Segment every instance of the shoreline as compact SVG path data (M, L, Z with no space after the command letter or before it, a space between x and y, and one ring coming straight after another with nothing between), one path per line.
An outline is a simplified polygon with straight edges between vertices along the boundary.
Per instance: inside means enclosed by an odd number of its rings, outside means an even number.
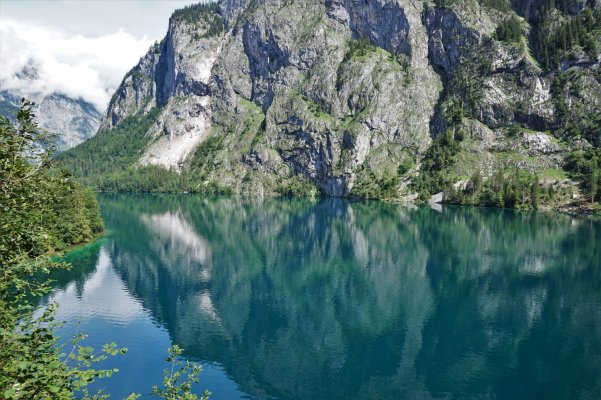
M426 201L422 202L407 202L397 198L369 199L350 196L345 197L321 195L309 196L288 196L276 194L264 194L261 196L257 195L236 193L230 194L221 194L194 192L176 191L172 192L130 191L100 191L96 190L95 193L102 195L151 195L155 196L164 195L179 195L209 197L232 197L242 199L273 198L294 198L303 199L336 198L352 201L379 202L390 204L402 205L410 207L428 206L432 203ZM562 206L557 208L542 206L537 209L527 208L509 208L493 207L480 204L460 204L444 202L434 203L442 206L473 207L490 209L520 211L534 211L548 213L555 213L567 215L586 217L597 217L601 218L601 204L591 203L583 203L579 204Z
M66 248L48 253L47 256L51 258L63 258L67 255L76 251L81 250L89 246L92 246L105 239L109 237L110 231L106 229L101 232L95 235L94 237L87 241L67 246Z

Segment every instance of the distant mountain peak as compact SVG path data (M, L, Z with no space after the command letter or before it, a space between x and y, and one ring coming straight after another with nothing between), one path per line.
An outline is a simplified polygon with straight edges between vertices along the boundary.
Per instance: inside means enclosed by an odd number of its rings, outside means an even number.
M33 81L39 79L39 67L35 63L34 59L30 59L28 63L18 72L15 74L18 79L22 80Z
M56 135L56 143L58 151L64 151L81 143L95 134L99 127L102 115L94 105L80 98L76 99L61 93L52 93L48 95L37 93L24 93L20 91L1 90L0 95L0 114L12 120L15 118L20 100L23 96L35 103L34 111L37 121L41 128Z

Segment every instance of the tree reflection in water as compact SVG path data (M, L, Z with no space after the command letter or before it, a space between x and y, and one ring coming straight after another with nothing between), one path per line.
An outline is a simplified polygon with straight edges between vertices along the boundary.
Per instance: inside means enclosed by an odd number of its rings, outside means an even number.
M385 398L601 398L601 223L562 215L467 208L445 208L440 212L425 208L411 209L388 204L339 200L201 198L192 196L120 196L106 196L101 200L106 223L113 234L104 246L119 276L131 292L191 358L218 362L249 395L290 399Z

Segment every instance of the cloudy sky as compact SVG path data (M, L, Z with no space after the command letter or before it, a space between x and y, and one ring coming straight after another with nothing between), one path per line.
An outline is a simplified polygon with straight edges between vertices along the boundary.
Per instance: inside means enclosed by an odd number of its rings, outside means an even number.
M199 1L179 0L0 0L0 89L30 93L62 93L72 97L80 97L96 105L103 112L111 96L126 72L134 66L153 42L162 39L166 32L169 18L173 10ZM22 73L27 65L34 65L37 77L26 79Z

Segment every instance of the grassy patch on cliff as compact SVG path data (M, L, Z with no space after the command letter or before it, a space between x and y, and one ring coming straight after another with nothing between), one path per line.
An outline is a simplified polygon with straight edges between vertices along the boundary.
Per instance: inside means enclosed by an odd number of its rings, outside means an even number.
M244 116L244 120L242 124L242 136L243 146L246 150L250 150L258 145L263 138L265 132L266 116L261 107L252 102L245 99L241 99L241 104L246 111Z

